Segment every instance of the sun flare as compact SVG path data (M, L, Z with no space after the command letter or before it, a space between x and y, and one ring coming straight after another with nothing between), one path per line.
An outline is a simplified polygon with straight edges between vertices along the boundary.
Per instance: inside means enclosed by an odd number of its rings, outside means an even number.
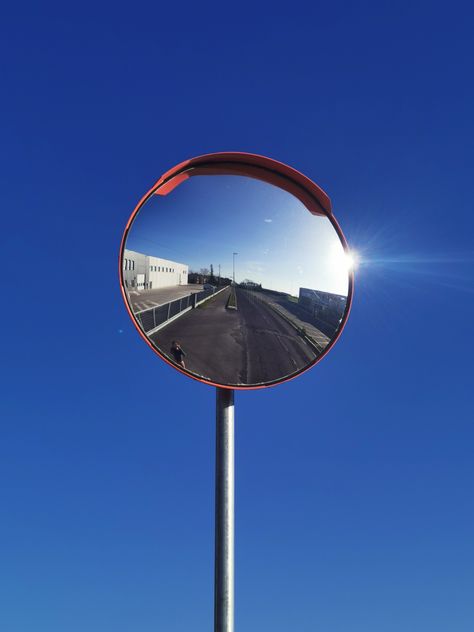
M358 266L360 262L360 258L357 252L352 250L344 250L340 244L335 244L331 254L332 265L339 273L345 275L349 272L354 271Z
M358 254L354 251L349 251L344 254L345 264L346 267L348 271L352 271L357 269L359 263L359 259Z

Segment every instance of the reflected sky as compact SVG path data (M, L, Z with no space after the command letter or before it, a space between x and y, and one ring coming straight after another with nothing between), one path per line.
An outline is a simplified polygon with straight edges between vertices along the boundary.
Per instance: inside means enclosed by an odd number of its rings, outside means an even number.
M235 279L237 283L250 279L266 288L298 295L300 286L343 295L348 294L348 272L343 247L331 223L326 217L312 215L300 201L287 192L265 182L242 176L194 176L181 184L166 196L154 195L140 210L129 232L126 244L128 249L187 264L193 272L212 265L217 276L220 264L222 277L232 277L232 253L237 252L235 259Z

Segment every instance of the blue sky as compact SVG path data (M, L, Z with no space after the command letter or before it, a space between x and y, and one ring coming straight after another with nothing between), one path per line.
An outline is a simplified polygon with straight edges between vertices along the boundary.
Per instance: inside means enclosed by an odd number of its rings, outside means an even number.
M125 247L146 254L187 264L190 270L197 271L212 266L217 276L220 264L222 276L233 277L233 252L237 253L235 261L235 280L239 283L248 278L266 288L286 292L298 297L301 286L342 295L348 294L348 266L342 243L328 217L312 215L299 200L285 191L265 182L238 176L201 176L188 179L166 196L155 195L148 199L137 214L129 231Z
M159 360L138 336L122 303L118 279L118 252L123 229L138 199L162 173L183 159L211 151L250 151L286 162L309 176L326 191L351 246L362 253L352 312L342 337L322 363L294 381L265 391L236 393L236 630L355 632L472 632L474 613L472 346L474 247L472 201L473 142L472 11L466 2L412 2L275 4L171 6L82 3L76 7L56 3L9 5L2 18L2 173L4 289L0 463L0 548L1 628L13 632L139 632L212 629L214 390L179 374Z

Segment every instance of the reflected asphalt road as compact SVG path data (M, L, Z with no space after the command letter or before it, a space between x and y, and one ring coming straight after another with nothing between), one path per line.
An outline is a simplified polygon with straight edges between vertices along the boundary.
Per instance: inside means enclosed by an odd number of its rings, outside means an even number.
M237 297L239 312L243 326L242 331L247 351L247 368L246 372L248 383L255 383L274 380L293 373L305 367L316 358L316 354L312 347L299 335L296 330L265 302L259 299L256 293L237 288Z
M151 336L150 338L160 350L169 356L173 340L178 341L186 355L184 359L187 369L212 381L217 381L231 384L242 383L244 379L245 357L239 312L225 309L230 292L229 287L195 309L191 310Z
M230 288L195 309L190 311L150 337L157 347L168 355L173 340L178 340L186 354L185 361L187 369L212 381L230 384L255 384L279 379L303 368L315 359L316 354L312 347L301 337L293 327L282 318L266 303L259 300L253 293L236 288L238 311L225 309Z

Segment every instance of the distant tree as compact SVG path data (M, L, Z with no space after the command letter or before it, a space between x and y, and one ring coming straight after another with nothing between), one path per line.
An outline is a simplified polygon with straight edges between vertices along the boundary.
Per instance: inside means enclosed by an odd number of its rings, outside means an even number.
M261 284L259 284L255 282L250 279L244 279L240 284L241 287L244 287L248 289L255 289L253 290L261 289Z
M193 270L189 270L188 275L188 283L193 284L197 284L201 283L200 279L201 277L199 273Z

